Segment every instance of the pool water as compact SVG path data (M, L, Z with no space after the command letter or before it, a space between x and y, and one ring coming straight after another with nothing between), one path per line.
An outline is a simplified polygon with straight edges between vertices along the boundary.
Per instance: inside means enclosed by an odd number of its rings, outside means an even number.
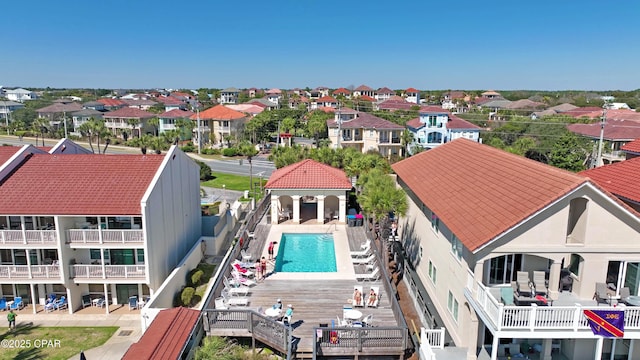
M280 241L276 259L275 272L337 272L333 234L311 234L289 233L283 233Z

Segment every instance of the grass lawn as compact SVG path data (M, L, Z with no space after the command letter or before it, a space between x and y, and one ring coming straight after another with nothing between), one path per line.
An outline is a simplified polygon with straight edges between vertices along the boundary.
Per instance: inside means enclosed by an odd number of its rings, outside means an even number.
M201 186L222 189L224 184L226 189L240 191L244 191L249 189L250 181L250 176L244 176L214 172L212 172L213 179L207 181L201 182ZM261 181L258 176L254 175L253 179L254 183ZM267 180L263 178L263 185L266 184ZM249 196L254 196L251 192ZM257 198L261 198L260 194Z
M0 353L0 359L35 359L39 358L54 359L67 359L83 350L87 350L103 344L115 333L118 327L44 327L23 325L10 332L6 327L0 329L0 339L2 346Z

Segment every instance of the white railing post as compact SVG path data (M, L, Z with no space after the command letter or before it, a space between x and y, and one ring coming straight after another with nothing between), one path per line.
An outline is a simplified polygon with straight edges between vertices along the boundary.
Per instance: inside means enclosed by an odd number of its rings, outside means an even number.
M103 244L103 232L101 228L100 227L98 228L99 242L101 244Z
M128 266L125 265L124 268L124 278L128 278Z
M6 243L5 232L3 229L1 232L0 230L2 244L5 244Z
M498 305L498 318L496 319L498 332L499 331L502 330L504 314L504 304L500 303Z
M582 313L583 312L580 304L579 303L575 303L576 307L573 320L573 331L578 331L580 320Z
M121 236L122 244L125 244L126 243L125 236L125 231L121 231Z
M538 305L534 303L532 304L531 305L531 310L529 316L529 327L531 331L534 331L535 329L536 319L538 307Z

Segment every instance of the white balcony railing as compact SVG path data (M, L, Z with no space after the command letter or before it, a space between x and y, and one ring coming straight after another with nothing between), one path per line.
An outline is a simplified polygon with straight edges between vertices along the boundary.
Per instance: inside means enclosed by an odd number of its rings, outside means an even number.
M69 243L74 244L140 244L144 242L143 230L116 230L94 229L72 229L68 231Z
M436 360L436 355L432 349L444 349L445 328L435 329L431 329L421 328L420 351L421 354L420 359L423 360Z
M591 331L587 321L583 314L583 310L597 309L604 310L609 307L585 306L577 304L573 306L522 306L506 306L495 298L486 286L474 280L473 274L469 271L466 289L467 293L471 295L472 301L475 308L483 313L493 327L498 331L512 331L517 330L528 331L545 330L568 331ZM614 308L615 310L625 310L625 320L624 327L625 331L640 330L640 307L622 306Z
M60 269L59 265L0 265L0 279L60 279Z
M72 271L74 278L99 279L140 279L142 280L146 278L145 265L104 265L104 269L102 265L77 265L72 265Z
M53 245L57 244L58 238L57 240L56 230L25 230L24 232L21 230L0 230L0 245L16 245L23 244L46 245Z

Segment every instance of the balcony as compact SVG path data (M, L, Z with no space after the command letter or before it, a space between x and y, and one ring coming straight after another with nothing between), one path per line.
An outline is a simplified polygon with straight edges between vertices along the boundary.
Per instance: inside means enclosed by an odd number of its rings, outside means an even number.
M29 279L50 279L61 280L60 269L59 265L0 265L0 279L4 280Z
M145 280L146 278L145 265L83 265L77 265L72 265L71 269L74 280L91 279L122 279Z
M85 244L89 245L104 244L124 244L128 245L135 244L144 244L144 237L143 230L118 230L96 229L72 229L68 231L68 242L72 245L81 245Z
M343 136L342 140L346 142L355 141L362 141L362 135L358 135L354 137L350 136Z
M0 245L39 245L37 246L47 245L56 246L58 242L58 238L55 230L0 230Z
M549 332L553 332L555 336L569 338L593 338L594 336L583 314L583 310L591 309L602 310L612 309L625 311L624 338L631 338L636 339L640 338L640 307L626 306L613 307L605 306L575 304L567 306L555 306L552 301L551 306L508 306L498 301L492 293L490 288L474 280L473 274L469 272L465 292L465 296L485 325L490 328L501 337L516 337L545 338Z
M379 144L400 144L400 138L398 137L380 137L379 142Z

